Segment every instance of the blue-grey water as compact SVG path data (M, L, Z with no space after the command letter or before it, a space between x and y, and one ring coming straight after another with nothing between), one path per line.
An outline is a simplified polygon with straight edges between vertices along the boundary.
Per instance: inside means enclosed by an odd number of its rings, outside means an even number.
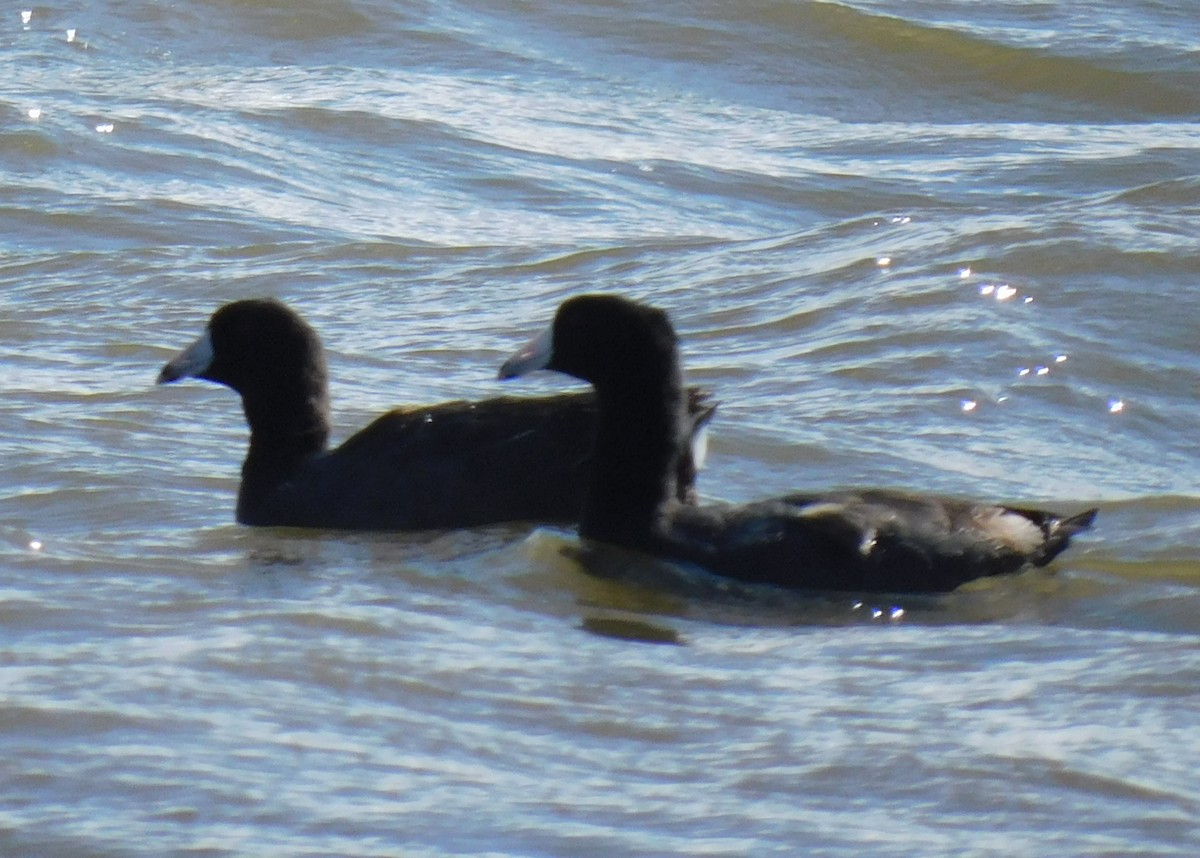
M620 0L127 0L7 6L0 15L0 851L4 856L998 856L1200 855L1200 354L1200 17L1193 2L881 0L624 3ZM1077 510L1099 504L1098 525L1049 568L923 600L736 598L656 592L590 579L569 561L570 529L506 526L451 533L358 535L240 528L232 517L245 431L236 395L201 381L155 389L156 371L225 300L273 294L290 302L321 332L329 351L338 440L392 405L567 389L561 376L496 383L502 357L543 325L568 294L616 290L668 308L680 332L688 376L720 399L703 495L732 500L835 485L885 485Z

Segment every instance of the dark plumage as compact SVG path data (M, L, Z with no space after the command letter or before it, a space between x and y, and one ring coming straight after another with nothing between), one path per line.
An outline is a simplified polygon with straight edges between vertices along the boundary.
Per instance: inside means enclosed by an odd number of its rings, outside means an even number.
M453 402L388 411L334 450L325 449L330 432L326 361L319 337L295 312L276 300L244 300L225 305L213 314L202 337L163 367L158 383L169 383L190 375L225 385L240 393L251 435L237 502L237 521L247 524L372 530L449 528L517 520L576 521L581 507L595 422L595 401L590 393L537 398L498 398L475 402ZM679 499L690 500L695 472L689 449L678 470ZM699 432L714 409L700 393L693 394L694 428Z
M518 376L544 367L591 382L598 395L600 414L588 493L579 529L581 538L635 549L665 559L698 565L713 573L744 581L799 589L866 592L945 592L975 578L1016 571L1028 563L1042 567L1068 546L1070 536L1092 524L1096 509L1067 518L1051 513L880 490L798 494L746 504L684 506L675 502L675 469L684 447L686 420L675 332L664 312L614 295L591 295L573 298L561 304L552 326L513 355L500 370L501 379Z

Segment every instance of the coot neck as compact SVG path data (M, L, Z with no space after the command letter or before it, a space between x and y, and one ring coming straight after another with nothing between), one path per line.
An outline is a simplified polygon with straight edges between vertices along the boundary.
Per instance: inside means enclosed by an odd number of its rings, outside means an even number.
M268 389L255 391L253 395L243 394L243 404L250 431L249 451L242 467L243 477L239 501L239 508L289 478L303 462L326 449L329 435L328 398L323 378L289 382L281 380Z
M673 359L656 369L645 368L640 378L623 377L613 384L597 384L598 420L589 488L582 513L579 532L583 537L620 544L635 544L656 527L664 507L676 497L678 464L685 436L686 407L678 361Z

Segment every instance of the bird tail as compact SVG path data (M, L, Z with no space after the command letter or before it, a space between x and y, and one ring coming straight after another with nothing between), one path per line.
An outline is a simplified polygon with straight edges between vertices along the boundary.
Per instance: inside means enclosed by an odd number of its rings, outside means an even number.
M686 450L680 457L676 471L679 500L693 504L697 502L698 497L695 483L698 473L706 463L708 444L707 426L714 414L718 405L709 392L697 387L689 387L687 391L688 397L688 415L687 419L688 437Z
M1040 567L1046 565L1068 547L1072 536L1092 526L1098 512L1098 508L1093 508L1066 518L1053 514L1043 514L1037 522L1045 534L1045 540L1041 549L1031 560L1034 565Z

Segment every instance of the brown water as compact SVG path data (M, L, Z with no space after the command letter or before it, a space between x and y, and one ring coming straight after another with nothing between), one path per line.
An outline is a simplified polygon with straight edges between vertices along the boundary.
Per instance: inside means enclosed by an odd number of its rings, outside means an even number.
M1187 4L870 3L628 4L140 2L10 9L0 26L0 390L0 855L283 855L1194 855L1200 852L1200 459L1196 448L1200 182L1199 22ZM721 399L703 491L711 498L748 499L786 490L869 483L1102 512L1096 527L1052 567L932 599L885 600L660 591L589 579L571 562L569 530L513 526L450 533L354 535L240 528L231 520L245 433L235 395L200 382L154 389L156 371L225 300L261 294L286 298L322 333L329 351L338 439L393 404L563 389L562 378L497 384L495 367L571 293L615 289L667 307L680 329L689 376Z

